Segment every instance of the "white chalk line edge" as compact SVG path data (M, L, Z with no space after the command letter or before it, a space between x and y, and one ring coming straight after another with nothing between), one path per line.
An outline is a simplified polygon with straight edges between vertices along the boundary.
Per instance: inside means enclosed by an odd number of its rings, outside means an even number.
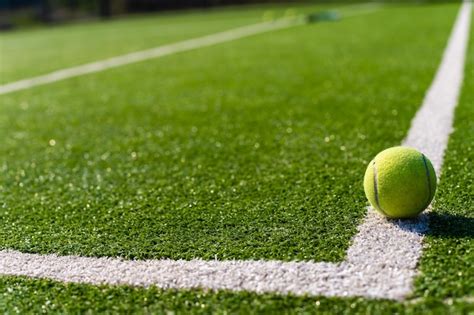
M11 250L0 250L0 274L51 279L64 282L117 285L154 286L161 288L186 289L199 288L215 290L249 291L260 293L269 292L285 294L323 296L360 296L372 298L403 299L411 293L413 279L418 274L417 265L422 253L423 234L427 229L427 214L414 221L388 221L369 209L368 214L348 250L346 261L341 263L262 261L206 261L197 259L189 261L165 259L161 260L129 261L118 258L106 258L29 254ZM403 144L417 148L431 158L438 175L441 169L444 154L452 128L453 118L463 80L464 69L471 15L471 3L464 2L461 7L437 73L412 124L408 134Z

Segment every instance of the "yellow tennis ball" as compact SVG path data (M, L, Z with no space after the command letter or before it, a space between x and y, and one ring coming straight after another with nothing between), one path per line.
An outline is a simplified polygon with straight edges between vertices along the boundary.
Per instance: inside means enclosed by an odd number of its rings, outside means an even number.
M429 206L434 196L437 184L435 171L429 159L420 152L412 148L399 146L387 149L379 153L369 164L366 171L364 179L364 187L365 193L371 205L377 210L384 215L391 218L412 218L416 216Z

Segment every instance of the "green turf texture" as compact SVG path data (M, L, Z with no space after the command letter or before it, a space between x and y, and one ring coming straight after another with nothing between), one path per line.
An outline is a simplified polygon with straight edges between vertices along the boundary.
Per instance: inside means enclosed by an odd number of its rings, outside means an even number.
M391 218L413 218L426 209L433 199L436 189L436 175L430 160L417 150L409 147L397 146L382 151L369 163L364 178L364 191L371 205L382 214Z
M4 96L0 112L0 158L2 177L0 195L4 208L0 215L0 247L40 253L76 254L86 256L117 256L140 259L150 258L261 259L341 261L365 211L366 202L362 188L362 174L369 159L377 152L402 140L438 65L457 7L452 5L426 8L391 9L335 23L313 24L271 33L87 76ZM412 20L422 32L412 32ZM381 22L386 26L374 30Z
M438 65L456 10L456 5L426 8L393 9L335 23L306 25L87 76L4 96L0 112L0 159L2 178L0 194L4 209L0 215L0 246L28 252L109 256L142 259L148 258L261 259L341 261L365 211L366 202L362 189L362 174L369 159L378 151L401 141ZM416 20L420 32L412 32L411 20ZM386 27L374 30L382 22ZM397 41L407 42L402 48Z
M281 296L269 294L259 295L250 293L210 292L198 290L186 291L147 289L123 287L104 287L70 284L62 284L51 281L8 277L0 277L0 311L8 313L71 312L136 312L140 313L161 312L192 313L196 314L223 313L297 313L380 314L474 314L474 286L470 279L474 278L472 264L474 260L473 251L473 216L474 203L472 196L474 185L474 174L470 171L473 167L474 155L473 144L474 124L471 118L474 114L474 61L471 57L468 62L463 93L456 113L455 130L451 136L435 204L435 211L430 216L431 231L426 240L427 247L420 265L421 273L416 282L414 295L405 302L395 302L379 300L368 300L359 298L339 299ZM471 31L470 56L474 53L474 33Z
M147 289L124 287L109 287L69 284L60 284L50 281L8 277L0 279L0 288L5 292L0 294L0 310L13 314L18 312L25 313L82 313L86 312L101 313L127 313L150 314L155 313L202 314L313 314L469 314L474 311L474 306L461 299L440 300L432 299L411 300L406 302L397 302L381 300L368 300L361 298L333 298L311 297L280 296L272 294L263 294L259 295L245 292L236 293L224 291L216 292L198 290L186 291Z
M144 313L169 311L179 313L272 313L279 312L294 313L382 314L392 313L405 314L472 314L474 310L473 298L474 294L472 261L474 262L472 224L474 204L472 198L474 176L472 172L474 157L473 143L474 125L471 118L474 114L474 59L469 58L462 98L456 113L455 130L450 140L435 204L435 212L430 215L431 231L426 240L427 246L420 266L422 275L417 279L414 295L404 303L379 300L372 301L363 299L337 299L283 296L264 294L194 291L181 291L117 287L101 287L71 284L62 284L51 281L8 277L0 277L0 311L7 313L27 313L54 312L58 313L101 312L132 312ZM46 227L35 230L33 216L24 208L17 208L16 216L6 212L11 211L10 202L18 198L20 189L15 191L16 197L2 204L1 223L6 217L10 224L16 223L17 234L25 233L34 244L36 236L46 242L46 246L38 249L48 252L47 247L67 238L50 239L46 233ZM32 92L1 99L7 109L2 109L0 118L1 133L5 135L6 113L10 119L22 113L14 109L16 104L26 112L37 106L44 110L39 101L27 104L19 102L38 93ZM378 143L374 147L354 139L357 144L374 151L365 154L368 159L383 147L404 136L400 134L390 134L394 129L389 120L388 129L376 128L377 136L370 138ZM49 228L54 231L55 218L62 224L67 223L59 218L60 209L54 208L49 212L43 209L37 212L39 224L46 224L43 216L52 218ZM7 126L16 126L15 133L9 131L8 136L25 137L29 135L17 129L29 129L31 125L22 125L22 118ZM50 103L57 104L48 114L58 118L59 103L68 97L69 92L60 93L61 100L50 99ZM15 148L16 156L24 159L31 146ZM340 133L328 142L339 141L332 149L333 154L342 143L344 133ZM439 7L441 11L451 13L451 20L441 24L448 29L455 10L451 7ZM381 107L373 118L386 119L390 117L382 113L391 107ZM31 132L40 130L45 116L39 116ZM57 198L58 193L48 192L42 202L51 204L50 198ZM9 151L4 149L4 143L10 143L9 150L17 140L13 138L2 142L2 156ZM406 117L413 108L405 111L396 107L398 116ZM1 200L6 200L6 185L2 181ZM474 37L471 31L470 56L474 55ZM4 224L0 229L1 236L15 234L11 229L7 235ZM91 231L86 226L81 237L87 240ZM429 13L440 22L447 18L440 12L438 16ZM45 88L39 95L44 102L49 90ZM344 182L343 173L336 173L337 180ZM339 128L349 123L337 119ZM50 140L46 133L40 133L46 143ZM359 164L359 175L363 173L365 165ZM429 81L429 75L422 76L425 85ZM4 159L0 165L9 173ZM69 104L78 107L88 101ZM18 218L22 215L31 217L23 221ZM9 168L15 160L11 157L8 161ZM18 179L28 176L18 172ZM56 178L46 178L49 184ZM72 242L70 251L76 251ZM49 157L59 157L49 152ZM70 86L64 82L61 88ZM403 13L413 15L411 10ZM33 154L47 154L41 151ZM360 199L364 194L359 190ZM61 143L58 139L55 148ZM412 105L408 101L404 106ZM2 244L9 247L13 244ZM350 172L348 176L356 176Z

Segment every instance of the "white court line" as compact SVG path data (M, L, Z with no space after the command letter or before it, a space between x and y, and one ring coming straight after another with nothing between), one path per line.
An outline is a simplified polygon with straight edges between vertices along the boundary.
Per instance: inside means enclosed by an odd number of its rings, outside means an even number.
M427 216L423 215L417 221L389 221L370 210L347 252L347 258L343 263L260 261L147 260L143 261L129 261L117 258L89 258L85 257L29 254L11 250L0 250L0 274L45 278L68 282L99 284L116 284L188 289L192 288L225 289L237 291L268 292L332 296L361 296L375 298L402 299L411 293L413 280L417 273L416 267L422 252L423 233L427 228ZM421 108L415 116L406 139L402 144L416 147L430 157L437 172L440 172L444 154L452 127L453 115L463 81L463 72L470 25L471 3L463 2L441 63L433 82L426 95Z

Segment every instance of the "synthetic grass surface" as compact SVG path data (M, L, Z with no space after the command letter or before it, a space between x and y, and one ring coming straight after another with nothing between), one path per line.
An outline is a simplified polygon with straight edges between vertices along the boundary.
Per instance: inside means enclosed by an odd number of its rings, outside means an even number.
M397 302L381 300L368 300L360 298L333 298L280 296L272 294L265 294L259 295L245 292L235 293L223 291L215 292L196 290L191 291L161 290L154 288L147 289L124 287L106 287L70 284L62 284L50 281L8 277L2 277L0 283L0 310L8 314L21 313L82 313L86 312L101 313L129 313L148 314L152 313L203 314L281 314L436 314L471 314L474 310L473 305L461 299L445 300L426 299L403 302Z
M201 11L193 11L177 14L163 14L125 18L103 22L82 23L47 28L0 33L0 84L46 73L64 68L149 48L186 39L197 37L251 24L257 23L273 18L280 18L291 12L295 13L316 12L328 7L328 5L287 5L274 6L252 6ZM346 5L347 10L360 10L365 8L352 5Z
M125 287L102 287L59 283L51 281L8 277L0 277L0 311L5 313L76 312L132 312L144 313L169 311L179 313L270 313L280 312L293 313L380 314L394 313L401 314L474 314L472 277L473 248L472 219L473 202L472 198L474 174L470 171L473 167L474 155L472 145L474 126L471 118L474 113L474 61L474 34L471 30L470 48L463 93L456 113L455 130L451 137L436 198L435 211L431 216L431 233L426 240L427 244L421 264L422 273L417 282L414 297L403 303L379 300L317 298L221 292L215 293L196 290L190 291L182 291L133 288Z
M471 118L474 113L474 59L468 58L464 87L459 106L456 112L455 130L451 137L436 198L435 210L430 219L431 232L426 239L427 246L420 266L422 272L416 283L416 289L412 298L403 303L379 300L368 300L359 298L339 299L281 296L269 294L259 295L250 293L210 292L197 290L189 291L160 290L123 287L104 287L70 284L63 284L51 281L9 277L0 277L0 311L7 313L72 312L136 312L140 313L167 312L204 314L213 313L273 313L277 312L292 313L382 314L392 313L403 314L474 314L473 294L474 290L472 283L473 241L472 212L474 208L472 198L474 174L469 171L473 168L474 154L472 146L474 126ZM474 32L471 33L469 56L474 56Z
M111 256L142 259L147 258L261 259L341 261L361 219L367 210L362 185L362 175L370 158L383 148L399 144L404 136L437 67L457 9L455 5L387 10L335 23L309 25L259 36L54 84L2 97L0 120L0 164L2 172L0 226L0 248L14 248L25 252Z

